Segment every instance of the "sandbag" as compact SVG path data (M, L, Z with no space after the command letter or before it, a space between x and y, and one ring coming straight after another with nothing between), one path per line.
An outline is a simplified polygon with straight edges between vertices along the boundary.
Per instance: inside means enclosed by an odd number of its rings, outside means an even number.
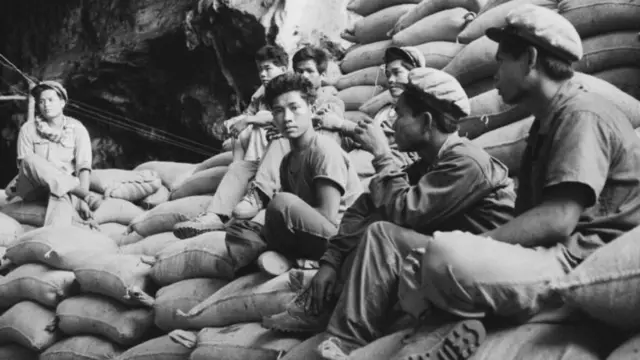
M16 244L8 248L5 256L17 265L33 262L39 262L61 270L73 270L91 260L94 255L111 254L118 252L118 248L112 239L101 233L74 226L61 226L59 227L47 227L31 231L22 235Z
M7 215L3 213L0 213L0 246L4 247L8 247L17 241L18 237L24 232L22 225L18 221Z
M372 14L376 12L395 5L410 4L416 4L420 3L420 0L351 0L347 6L347 10L351 11L359 15L366 16Z
M522 158L525 150L530 129L534 119L532 116L525 119L484 134L473 140L475 144L484 148L489 154L502 162L508 167L510 176L518 176Z
M169 246L164 249L156 256L156 260L150 274L155 283L164 286L188 279L202 277L213 277L223 279L233 279L235 268L227 249L225 238L227 234L223 231L205 233Z
M7 308L12 306L24 300L29 300L34 301L46 307L54 309L61 301L72 293L72 288L75 278L73 272L69 271L51 269L44 265L34 263L32 264L24 264L13 270L4 278L0 277L0 309Z
M227 152L222 152L213 156L197 165L194 170L194 174L198 172L217 167L221 166L222 167L228 166L232 163L233 159L233 151L225 151Z
M589 74L612 68L627 66L637 66L640 62L640 41L637 30L633 31L622 31L593 36L582 41L584 53L583 58L573 65L575 70Z
M201 171L192 175L188 178L170 194L170 200L175 200L191 196L212 194L215 193L223 177L228 172L228 167L219 166L217 167Z
M487 0L422 0L412 12L405 13L395 24L390 34L392 36L406 29L424 18L442 11L459 7L465 9L469 12L477 13Z
M120 347L104 339L97 337L84 335L72 337L65 339L53 345L40 355L39 360L107 360L112 359L119 355L122 351Z
M194 172L197 165L193 164L175 162L161 161L151 161L138 165L133 171L149 170L153 171L158 175L161 180L163 185L169 189L170 191L175 189Z
M623 71L612 70L597 74L610 79L614 84L602 80L593 76L577 72L574 74L573 81L583 86L589 91L599 94L613 102L626 114L631 121L634 128L640 127L640 102L631 96L621 91L615 86L615 82L624 84L622 79ZM502 100L496 90L491 90L492 95L485 95L493 97L494 106L507 106L507 109L501 112L486 114L475 114L475 116L468 117L462 120L459 133L471 139L478 137L482 134L516 122L530 115L530 113L521 106L508 106L502 103ZM639 79L628 78L630 86ZM474 107L472 98L472 113ZM632 73L626 73L627 76Z
M144 212L144 210L127 200L114 198L107 198L102 204L93 214L93 219L96 223L101 224L115 222L124 225L129 225L132 220Z
M324 332L315 335L307 339L294 347L283 356L280 360L296 360L300 359L311 360L324 360L324 359L317 350L319 345L326 339L328 335Z
M351 111L358 110L362 105L375 96L379 94L385 90L380 86L354 86L356 87L351 87L338 92L337 97L341 99L344 102L346 111Z
M148 276L151 270L151 265L145 263L140 255L112 254L94 256L90 262L76 269L74 273L77 281L80 285L83 292L88 293L101 294L124 304L140 306L153 306L153 298L145 292L149 287L150 283Z
M46 212L47 204L46 202L34 202L16 201L3 206L0 211L22 224L26 224L41 228L44 224Z
M244 360L248 359L257 360L277 360L285 353L296 346L301 342L295 335L291 334L281 333L271 330L263 328L260 323L250 323L233 325L223 328L206 328L199 332L197 340L197 346L191 355L190 360L212 360L216 359L235 360Z
M35 226L27 224L21 224L23 229L23 233L27 233L28 232L40 228Z
M442 41L455 42L457 37L460 32L466 25L466 24L474 19L475 14L462 7L457 7L438 12L421 19L414 24L395 34L392 39L394 46L412 46L435 41Z
M582 38L586 38L592 36L609 32L638 29L638 19L640 19L640 2L636 1L622 0L560 0L558 4L558 9L560 14L572 23Z
M468 44L480 38L485 35L486 30L492 27L502 27L506 26L506 16L514 9L525 4L531 4L553 9L557 9L557 0L511 0L482 12L462 30L458 36L458 41L464 44Z
M376 12L355 22L354 27L354 33L358 43L366 44L388 39L389 37L387 34L393 27L400 17L409 12L414 11L416 4L404 4L402 5L395 5Z
M396 103L394 99L389 91L384 91L365 102L358 110L359 111L365 113L371 117L373 117L385 106Z
M99 227L100 232L106 235L113 240L117 245L123 237L127 235L127 226L119 223L110 222L108 223L100 224Z
M465 86L479 80L494 76L498 69L498 64L495 59L495 57L499 44L484 36L469 44L461 50L443 70L455 77L459 81L461 85Z
M164 232L172 231L175 224L192 219L203 212L209 205L213 197L201 195L183 198L167 202L160 205L134 219L129 226L130 231L134 231L145 237Z
M536 323L498 330L489 333L486 339L469 359L470 360L516 359L539 360L581 359L589 360L601 359L611 347L611 336L606 336L606 330L594 324L585 325L543 324ZM414 330L405 329L383 337L351 353L349 359L358 360L376 360L402 358L416 353L419 348L418 343L431 333L427 331L421 331L422 335L417 335L408 344L404 344L403 339ZM604 335L604 339L599 338Z
M180 242L181 240L176 237L171 231L163 233L152 235L138 242L120 247L120 253L126 254L152 256L154 257L165 248L173 244Z
M131 309L122 304L108 298L89 295L83 295L67 299L60 303L56 310L56 315L59 320L58 326L61 331L68 335L92 335L101 336L120 345L134 345L140 341L153 324L153 309L144 308Z
M391 46L392 42L391 40L385 40L377 42L349 48L340 64L340 69L343 74L347 74L355 71L361 69L373 66L378 66L384 64L384 54L387 48Z
M6 254L6 248L4 247L0 247L0 278L1 280L1 276L5 275L7 272L11 270L13 266L11 261L3 256Z
M239 323L262 321L262 317L276 314L285 311L287 306L293 299L299 291L305 288L315 271L307 271L293 270L274 278L264 273L255 273L236 279L216 292L207 299L190 309L182 309L177 311L177 316L187 318L192 326L198 328L226 326Z
M380 66L373 66L357 70L351 73L340 76L335 82L335 86L338 90L342 90L356 86L374 86L378 85L384 87L388 87L387 79L385 72L384 67Z
M636 358L638 353L640 353L640 334L636 334L638 335L633 336L618 347L605 359L607 360L626 360Z
M466 46L464 45L453 42L441 41L434 41L415 46L425 57L425 66L437 69L442 69L449 64L454 57Z
M495 81L492 76L484 79L476 81L465 86L464 89L468 97L471 98L494 89L495 89Z
M148 170L133 171L116 169L108 169L102 170L98 169L91 172L91 184L90 189L98 192L102 194L106 197L117 198L134 202L142 199L154 193L162 185L159 176L155 172Z
M192 349L183 346L175 342L167 335L166 335L145 342L129 349L114 360L189 360Z
M140 201L140 206L147 210L152 209L157 206L161 204L169 201L170 196L170 192L163 184L155 193L148 196L144 199Z
M640 68L636 67L619 67L621 68L610 69L595 73L592 75L598 78L606 81L614 85L619 89L636 99L640 99Z
M190 319L177 316L177 310L191 309L212 295L220 289L228 284L228 280L223 280L212 278L198 278L180 281L162 288L157 292L154 307L155 325L162 330L167 332L178 329L189 330L200 330L201 328L191 324Z
M55 343L61 338L61 334L56 330L56 320L55 313L34 302L28 301L23 301L13 306L0 316L0 344L14 343L26 348L37 352L41 352Z
M470 114L471 117L503 112L515 106L504 103L502 98L498 93L497 89L493 89L470 98L471 113Z
M117 240L116 243L120 248L129 245L137 243L145 239L145 237L134 231L132 232L128 232Z
M5 360L38 360L38 356L37 352L33 351L17 345L13 344L8 345L0 346L0 359Z
M603 322L619 328L637 330L640 326L640 295L636 290L640 280L640 246L638 246L638 236L640 236L640 227L636 227L613 241L603 246L594 252L564 278L557 283L554 287L563 297L567 303L582 310L591 316Z

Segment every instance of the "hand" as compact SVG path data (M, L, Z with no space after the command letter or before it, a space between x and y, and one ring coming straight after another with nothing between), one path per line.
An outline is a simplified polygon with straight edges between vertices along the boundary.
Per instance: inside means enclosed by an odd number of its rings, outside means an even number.
M95 211L101 206L103 202L103 198L97 194L91 193L84 198L84 203L81 204L83 205L87 205L89 209L91 212ZM82 210L82 205L81 208Z
M363 149L373 154L374 156L381 155L390 151L390 147L388 141L387 136L379 125L374 123L374 120L369 118L359 121L357 126L355 129L355 134L354 136L357 142L361 145Z
M333 300L337 277L337 271L331 266L323 263L313 278L309 286L309 294L305 308L306 312L315 315L317 315L324 311L331 301Z
M233 150L234 140L236 139L230 138L229 138L225 140L222 145L222 149L225 151L231 151Z
M312 117L313 124L315 128L319 128L329 130L341 130L344 123L344 119L333 112L329 111L325 109L321 109L316 111Z
M93 218L93 214L91 210L89 205L85 202L83 201L79 203L79 208L78 212L82 220L90 220Z

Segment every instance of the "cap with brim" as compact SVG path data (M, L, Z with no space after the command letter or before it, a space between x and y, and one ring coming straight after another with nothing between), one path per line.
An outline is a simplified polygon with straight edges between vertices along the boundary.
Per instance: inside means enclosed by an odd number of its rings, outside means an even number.
M516 37L526 41L533 45L542 49L568 62L574 62L580 59L576 57L576 56L567 51L553 46L547 42L542 40L526 31L522 31L513 26L508 26L501 28L488 28L485 34L488 38L498 43L506 37Z
M407 62L415 67L424 67L425 65L424 55L414 48L408 47L390 47L385 50L384 60L386 64L387 64L395 60L402 60Z
M31 95L35 97L37 95L43 91L48 89L53 90L60 96L63 100L68 101L68 95L66 90L59 82L53 81L47 80L49 81L43 81L37 84L31 91Z

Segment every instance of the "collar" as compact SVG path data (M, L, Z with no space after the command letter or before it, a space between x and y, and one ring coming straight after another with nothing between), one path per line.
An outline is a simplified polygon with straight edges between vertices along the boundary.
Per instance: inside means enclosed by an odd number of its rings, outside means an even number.
M555 116L565 103L583 89L580 85L576 83L572 80L568 80L560 87L543 113L539 116L538 120L540 123L539 133L548 133L554 121Z
M438 152L436 160L440 159L445 152L454 146L459 144L462 142L462 138L459 135L457 131L448 136Z

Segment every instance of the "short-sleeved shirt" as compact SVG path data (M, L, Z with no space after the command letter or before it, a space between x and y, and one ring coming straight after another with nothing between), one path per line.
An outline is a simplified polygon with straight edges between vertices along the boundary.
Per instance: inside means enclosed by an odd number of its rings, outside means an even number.
M531 129L522 163L516 206L516 212L520 214L540 204L545 190L552 186L564 183L584 184L590 191L592 199L580 217L574 232L564 243L569 260L577 264L600 246L609 242L640 224L640 142L627 116L613 103L599 95L589 92L579 85L569 81L559 90L546 114L535 119Z
M280 173L282 191L294 194L311 206L315 207L319 205L315 184L316 180L323 179L333 182L338 188L341 195L339 213L337 219L331 219L337 226L340 222L344 212L355 200L363 190L355 169L351 164L346 153L330 138L320 134L316 134L310 145L301 151L291 151L284 158L281 164Z
M45 137L41 136L37 129L36 120L26 122L21 128L18 140L18 151L17 159L21 160L30 155L35 154L40 156L48 160L57 167L68 174L78 174L82 169L91 170L92 166L92 154L90 137L85 127L78 120L65 116L62 132L63 135L60 141L55 142Z
M265 89L264 85L261 85L252 96L249 104L243 113L243 114L248 115L256 115L260 111L268 111L269 109L267 105L264 100Z

